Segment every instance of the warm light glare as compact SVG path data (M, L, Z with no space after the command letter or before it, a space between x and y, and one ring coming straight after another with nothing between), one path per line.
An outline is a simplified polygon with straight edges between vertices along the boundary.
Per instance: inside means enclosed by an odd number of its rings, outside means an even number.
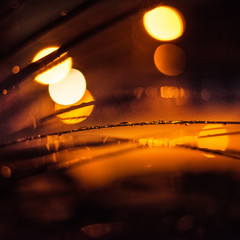
M144 15L143 20L144 26L148 33L154 38L158 40L166 41L175 39L179 37L183 34L184 28L184 21L182 15L175 9L171 7L165 6L161 6L149 11Z
M179 88L172 86L162 86L160 89L161 97L164 98L174 98L183 97L184 95L184 89L181 88L180 90Z
M75 69L71 69L69 73L64 79L59 82L52 84L49 85L49 93L54 102L55 102L62 105L70 105L75 103L79 101L83 96L85 92L86 88L86 82L84 77L83 74L79 71Z
M169 145L169 139L165 138L141 138L138 140L139 144L144 145L151 147L168 147Z
M89 105L91 106L88 106L80 108L67 112L57 115L57 116L63 123L68 124L75 124L81 122L87 118L92 112L94 107L94 105ZM57 111L61 109L64 109L73 106L79 105L83 103L88 103L94 101L94 99L91 93L87 90L86 91L84 95L78 102L73 105L65 105L55 104L55 110Z
M219 124L208 124L210 125L206 125L199 134L198 137L198 147L201 148L205 149L216 150L225 151L227 147L229 142L229 137L225 134L227 133L226 129L223 128L223 125ZM205 156L209 157L213 157L212 155L208 154Z
M62 80L69 72L72 66L72 59L69 57L55 66L36 76L35 79L37 81L40 83L45 84L51 84L56 83ZM42 58L58 49L58 47L48 47L50 48L46 48L39 52L34 58L32 62L34 62Z
M163 44L158 47L155 52L154 57L154 62L158 70L162 73L169 76L176 76L182 74L185 68L186 62L186 58L184 53L180 48L173 44Z

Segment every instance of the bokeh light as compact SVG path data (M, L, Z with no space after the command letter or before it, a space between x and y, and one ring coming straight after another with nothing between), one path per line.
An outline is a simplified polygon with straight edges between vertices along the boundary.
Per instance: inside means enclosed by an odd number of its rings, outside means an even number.
M159 46L156 50L154 54L154 61L155 65L160 72L166 75L171 76L176 76L181 74L184 72L186 64L186 57L184 53L180 48L173 44L164 44Z
M71 69L69 73L64 79L59 82L52 84L49 85L49 93L53 101L59 104L64 105L70 105L75 103L79 101L83 96L86 90L86 82L84 77L82 73L79 71L75 69Z
M184 24L184 20L182 15L179 11L174 8L167 6L161 6L149 11L144 15L143 20L144 26L149 35L158 40L165 41L173 40L179 37L183 34L185 26Z
M200 148L212 150L216 150L225 151L228 146L229 140L229 136L225 135L227 134L227 132L225 128L224 129L222 124L209 124L205 126L199 134L197 144L198 142L198 147ZM214 157L214 155L208 154L204 154L205 156L210 157Z
M177 98L181 96L182 98L184 95L184 90L182 88L180 89L176 87L172 86L162 86L161 88L160 86L160 91L162 99L163 98Z
M10 178L12 173L10 168L7 166L2 166L1 169L1 175L6 178Z
M62 79L66 77L66 76L69 72L72 66L72 59L73 58L69 57L64 60L51 68L42 73L41 73L35 77L35 80L40 83L45 84L51 84L56 83L62 80ZM37 53L33 59L32 62L34 62L42 58L58 49L58 47L48 47L50 48L46 48Z
M83 121L92 113L94 106L95 105L91 105L89 106L88 106L80 108L67 112L57 115L57 116L63 123L68 124L76 124ZM88 103L94 101L94 99L91 93L87 90L86 90L84 95L78 102L73 105L61 105L56 103L55 106L55 110L58 111L58 110L67 108L72 106L79 105L83 103Z
M12 72L13 74L17 74L20 70L20 67L17 65L12 68Z

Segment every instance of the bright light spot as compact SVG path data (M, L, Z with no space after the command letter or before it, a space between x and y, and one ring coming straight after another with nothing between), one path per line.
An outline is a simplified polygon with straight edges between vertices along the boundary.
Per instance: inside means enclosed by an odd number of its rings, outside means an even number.
M161 88L160 86L160 91L162 99L163 98L173 98L184 97L184 89L180 88L180 89L176 87L172 86L162 86Z
M92 113L94 106L95 105L91 105L89 106L88 106L80 108L67 112L57 115L57 116L63 123L68 124L75 124L83 121ZM79 105L83 103L86 103L94 101L94 99L91 93L87 90L86 91L84 95L78 102L73 105L65 105L55 104L55 110L58 111L58 110L67 108L73 106Z
M43 84L51 84L56 83L60 81L64 78L66 77L66 76L69 72L72 66L72 61L71 57L69 57L64 60L51 68L40 74L35 77L35 80ZM42 58L58 49L58 47L50 47L42 50L35 56L32 62L34 62ZM64 57L65 54L64 54L60 57Z
M180 48L175 45L171 44L164 44L159 46L156 50L154 54L154 62L158 70L162 73L169 76L176 76L182 74L185 68L186 62L186 58L184 53Z
M199 134L198 137L198 147L200 148L212 150L216 150L225 151L227 147L229 142L229 137L225 134L227 133L226 129L223 128L223 125L219 124L208 124L210 125L206 125ZM205 154L205 156L210 157L214 157L214 155L209 154Z
M5 89L2 91L3 95L7 95L7 90Z
M160 88L161 97L164 98L176 98L180 96L180 91L177 87L169 86L164 86Z
M70 105L75 103L79 101L83 96L86 90L86 82L84 77L83 74L79 71L75 69L71 69L69 73L62 81L52 84L49 85L49 93L54 102L55 102L62 105Z
M11 176L11 170L8 166L5 166L1 167L1 175L6 178L10 178Z
M143 20L144 26L149 35L158 40L166 41L175 39L179 37L183 34L184 28L184 20L181 13L175 9L171 7L165 6L161 6L149 11L144 15Z

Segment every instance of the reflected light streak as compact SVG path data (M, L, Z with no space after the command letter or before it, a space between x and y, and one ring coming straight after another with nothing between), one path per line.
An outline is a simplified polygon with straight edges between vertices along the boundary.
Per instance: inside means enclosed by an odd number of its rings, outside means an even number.
M138 142L140 145L144 145L150 147L168 147L169 145L169 139L167 138L153 138L149 137L151 138L140 138L138 141Z
M83 121L92 113L94 106L95 105L92 105L88 106L80 108L67 112L57 115L57 116L63 123L68 124L74 124L79 123ZM74 105L79 105L83 103L86 103L94 101L94 99L91 93L87 90L86 89L84 96L76 103ZM58 110L67 108L73 105L62 105L56 103L55 106L55 111L59 111Z
M198 137L197 143L199 148L224 151L227 149L229 141L229 137L226 135L222 135L221 134L225 134L227 133L226 129L224 129L222 124L209 124L205 126L199 134ZM208 154L203 154L207 157L211 157L210 158L214 157L214 155ZM220 134L220 135L221 136L215 136L216 135L217 135ZM213 136L210 135L215 135Z
M159 46L156 50L154 54L154 61L155 65L160 72L166 75L171 76L176 76L182 74L185 69L186 61L186 57L184 53L180 48L173 44L164 44Z
M72 58L70 57L68 58L56 65L42 73L36 76L35 79L36 81L42 84L51 84L56 83L60 81L67 76L72 66ZM58 47L48 47L50 48L46 48L37 53L33 59L32 62L34 62L44 57L58 49Z
M149 35L154 38L158 40L165 41L173 40L180 37L183 33L184 29L184 20L182 14L177 10L171 7L167 6L161 6L149 11L144 15L143 20L144 26Z
M82 73L79 71L75 69L71 69L69 73L64 79L59 82L52 84L49 85L49 93L51 97L54 102L63 105L70 105L75 103L79 101L83 96L86 90L86 82L84 77Z
M151 137L147 138L142 138L138 139L138 143L141 145L143 145L149 147L156 147L171 148L187 144L189 145L193 145L196 140L196 137L194 136L181 136L183 137L173 138L175 139L163 138L155 138Z

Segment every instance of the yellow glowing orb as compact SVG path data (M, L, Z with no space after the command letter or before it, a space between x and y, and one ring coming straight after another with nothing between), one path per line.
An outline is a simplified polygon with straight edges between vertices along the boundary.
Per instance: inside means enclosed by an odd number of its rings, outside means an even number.
M156 50L154 54L154 61L155 65L160 72L166 75L171 76L176 76L181 74L184 72L186 64L186 58L184 53L180 48L173 44L164 44L159 46Z
M72 59L73 58L69 57L64 60L51 68L40 74L35 77L35 80L40 83L45 84L49 84L56 83L62 80L69 72L72 66ZM38 53L37 53L32 62L34 62L42 58L58 49L58 47L50 47L42 50Z
M89 105L91 106L81 107L83 108L78 108L74 110L57 115L57 116L63 123L68 124L75 124L81 122L87 118L92 113L94 106L95 105ZM61 105L56 103L55 106L55 110L58 111L58 110L67 108L73 106L79 105L83 103L88 103L94 101L94 99L91 93L87 90L86 90L84 95L83 96L78 102L73 105Z
M71 69L69 73L64 79L59 82L52 84L49 85L49 93L53 101L59 104L64 105L70 105L75 103L79 101L83 96L86 90L86 82L84 77L82 73L79 71L75 69Z
M229 141L229 137L225 134L227 133L226 129L223 128L223 125L219 124L208 124L210 125L206 125L199 134L198 137L198 147L200 148L212 150L216 150L225 151L228 146ZM205 154L205 156L210 157L214 157L213 155L209 154Z
M143 20L144 26L149 35L158 40L165 41L173 40L179 37L183 34L184 28L184 20L182 14L177 10L171 7L165 6L161 6L149 11L144 15Z

